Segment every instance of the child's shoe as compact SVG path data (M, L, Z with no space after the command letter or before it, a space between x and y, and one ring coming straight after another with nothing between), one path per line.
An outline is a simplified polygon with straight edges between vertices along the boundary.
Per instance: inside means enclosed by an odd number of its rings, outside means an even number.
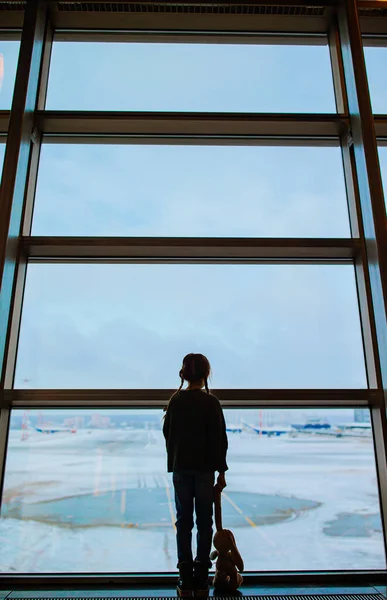
M191 562L182 562L178 564L179 572L179 577L177 585L177 592L180 597L193 597L194 593L194 587L193 566Z
M198 561L194 561L194 583L195 597L207 597L209 590L209 585L208 581L209 577L209 570L208 565L202 563Z

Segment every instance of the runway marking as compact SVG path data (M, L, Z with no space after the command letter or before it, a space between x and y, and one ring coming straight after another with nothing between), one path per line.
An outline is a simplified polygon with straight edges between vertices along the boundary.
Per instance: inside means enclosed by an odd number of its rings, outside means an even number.
M166 477L164 477L165 488L168 501L169 510L173 529L176 530L175 519L175 513L174 513L172 500L169 486L168 481Z
M246 515L244 513L240 507L223 491L222 494L225 498L233 507L238 513L242 515L245 520L251 525L251 527L255 528L261 536L262 537L266 540L268 544L274 547L277 545L268 537L266 533L265 533L259 528L255 522Z

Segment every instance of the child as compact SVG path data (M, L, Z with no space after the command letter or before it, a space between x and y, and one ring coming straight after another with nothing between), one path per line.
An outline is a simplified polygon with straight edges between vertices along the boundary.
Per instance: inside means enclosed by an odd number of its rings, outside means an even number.
M168 460L168 472L173 472L173 479L177 518L176 524L179 577L177 589L180 596L200 596L208 596L208 570L211 565L209 557L212 543L213 501L215 472L218 471L217 486L221 491L226 485L225 472L228 468L226 462L226 456L228 444L223 413L219 401L208 389L208 380L211 368L208 359L202 354L190 353L184 357L182 367L179 373L181 384L178 390L170 399L165 416L163 431L166 441ZM195 506L197 533L197 555L194 562L191 548L194 504ZM187 388L183 390L184 381L188 382Z

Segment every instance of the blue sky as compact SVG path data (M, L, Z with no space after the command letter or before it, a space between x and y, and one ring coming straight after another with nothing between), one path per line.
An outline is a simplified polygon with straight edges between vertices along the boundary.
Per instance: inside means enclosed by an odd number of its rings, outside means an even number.
M137 43L56 43L53 47L47 102L47 109L110 110L277 112L335 112L335 105L328 46L283 46L261 45Z
M182 236L318 237L349 237L350 233L340 148L223 146L63 145L45 144L42 149L32 232L37 235L151 235Z
M30 265L28 274L15 387L175 387L181 357L190 350L207 352L214 368L213 387L366 387L353 268L349 266ZM100 235L291 236L346 237L349 233L341 160L339 148L232 147L103 145L45 145L42 150L33 231L37 235ZM48 109L126 110L335 112L328 47L171 44L55 44L47 100ZM0 44L5 60L5 77L0 95L0 108L9 108L17 51L15 43ZM372 61L370 83L376 106L384 107L387 97L386 76L381 77L381 54L371 53L366 59ZM381 149L381 167L387 174L387 151Z

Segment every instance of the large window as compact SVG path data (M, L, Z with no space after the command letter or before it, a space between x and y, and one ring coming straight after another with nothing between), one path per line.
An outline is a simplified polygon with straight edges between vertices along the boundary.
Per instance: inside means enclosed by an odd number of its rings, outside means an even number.
M22 573L175 571L175 513L171 480L166 471L165 446L161 431L162 410L47 410L13 411L9 440L4 493L0 524L0 563L2 572ZM248 571L384 569L385 560L373 446L368 411L348 409L270 410L255 409L242 411L225 410L230 442L228 484L223 496L223 523L234 532Z
M366 381L353 266L349 265L130 265L31 264L28 269L15 386L25 388L174 388L178 382L178 371L182 356L191 351L203 352L209 356L214 370L213 386L227 388L366 388Z
M346 197L340 148L330 147L201 146L119 145L63 145L45 144L42 149L32 233L38 235L111 235L283 237L346 237L350 236ZM280 167L281 177L276 176Z
M378 238L375 252L363 252L365 241L372 237L378 194L369 192L377 165L365 124L373 118L360 96L367 89L357 18L347 7L284 4L161 2L155 3L52 3L28 1L20 60L17 38L21 20L7 3L7 41L0 43L0 135L8 136L10 153L0 209L10 234L0 242L8 262L1 265L0 366L0 486L0 570L4 574L54 574L155 572L157 582L166 582L159 574L176 572L175 515L172 481L166 470L165 443L161 432L164 406L178 385L182 357L189 352L204 352L213 366L209 384L224 405L229 438L228 485L223 496L223 522L234 532L249 572L318 572L328 579L329 572L360 571L387 571L385 555L387 490L383 487L385 410L383 382L387 380L385 347L379 342L387 337L383 299L385 264ZM386 47L364 47L377 139L384 145L387 110ZM382 23L373 22L380 9L360 7L359 16L366 43L383 43ZM380 164L386 191L387 151L380 145ZM28 93L12 103L17 61L19 93ZM349 114L342 114L343 99L349 97ZM0 144L0 168L6 146ZM11 110L12 132L6 132Z
M15 81L20 42L16 41L6 41L0 39L0 110L9 110L11 107Z
M265 112L292 112L331 113L336 111L328 46L291 45L198 43L79 43L54 42L47 100L47 109L64 110L176 111Z

